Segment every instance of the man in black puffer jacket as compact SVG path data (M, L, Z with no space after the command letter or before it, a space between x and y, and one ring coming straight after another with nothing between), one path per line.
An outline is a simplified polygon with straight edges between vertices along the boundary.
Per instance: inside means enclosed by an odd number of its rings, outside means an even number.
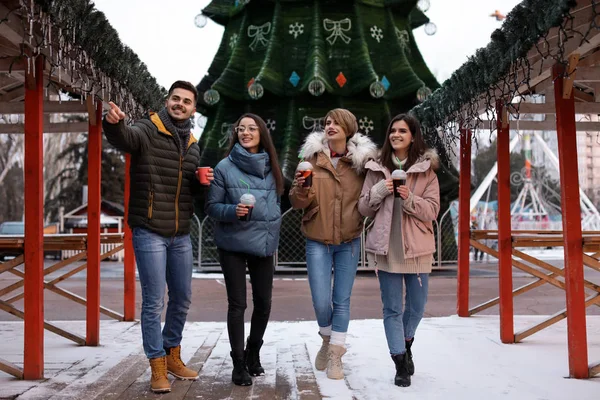
M116 148L131 154L131 186L128 222L133 231L133 242L142 292L141 326L144 350L152 368L151 389L155 392L167 392L171 390L167 372L180 379L194 380L198 378L197 372L187 368L180 358L180 344L183 330L191 300L191 283L193 256L189 232L191 219L193 215L193 198L202 188L197 178L196 171L199 165L200 149L197 141L191 133L191 118L194 114L197 94L195 87L189 82L177 81L170 88L164 109L157 113L150 113L149 119L142 119L129 126L124 125L125 114L113 103L103 122L103 128L108 141ZM164 328L161 333L161 316L164 306L165 286L168 286L169 297ZM212 180L212 169L207 179Z

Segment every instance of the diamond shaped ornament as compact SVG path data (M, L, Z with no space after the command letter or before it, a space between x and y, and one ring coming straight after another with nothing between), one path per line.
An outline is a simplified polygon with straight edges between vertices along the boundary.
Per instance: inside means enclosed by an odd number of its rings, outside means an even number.
M386 76L383 76L382 80L381 78L381 83L382 83L386 91L388 90L391 84L390 83Z
M340 72L336 78L336 81L341 88L347 83L347 79L343 73L344 72Z
M297 86L300 80L300 76L294 71L293 71L289 79L289 80L294 87L298 87Z

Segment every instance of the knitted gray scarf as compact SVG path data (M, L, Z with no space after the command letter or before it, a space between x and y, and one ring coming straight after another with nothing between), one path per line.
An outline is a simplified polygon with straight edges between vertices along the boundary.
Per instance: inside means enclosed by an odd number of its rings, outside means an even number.
M158 112L158 115L167 130L172 134L179 149L181 155L185 155L187 150L187 146L191 132L192 123L191 119L187 119L182 121L178 121L171 118L166 108L164 108Z

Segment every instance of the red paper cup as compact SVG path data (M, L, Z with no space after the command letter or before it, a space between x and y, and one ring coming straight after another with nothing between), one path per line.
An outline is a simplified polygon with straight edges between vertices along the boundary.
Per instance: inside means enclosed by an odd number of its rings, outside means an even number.
M199 178L199 182L203 185L209 185L210 183L208 179L207 175L210 169L210 167L198 167L197 169L197 173Z

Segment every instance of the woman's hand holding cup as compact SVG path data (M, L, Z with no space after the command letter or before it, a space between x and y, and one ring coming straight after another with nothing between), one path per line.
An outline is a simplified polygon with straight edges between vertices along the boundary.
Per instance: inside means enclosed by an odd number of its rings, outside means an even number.
M410 193L410 191L408 187L404 185L397 187L397 192L402 199L405 200L407 199Z
M393 180L391 178L386 180L385 179L385 184L390 194L393 194L394 190Z

